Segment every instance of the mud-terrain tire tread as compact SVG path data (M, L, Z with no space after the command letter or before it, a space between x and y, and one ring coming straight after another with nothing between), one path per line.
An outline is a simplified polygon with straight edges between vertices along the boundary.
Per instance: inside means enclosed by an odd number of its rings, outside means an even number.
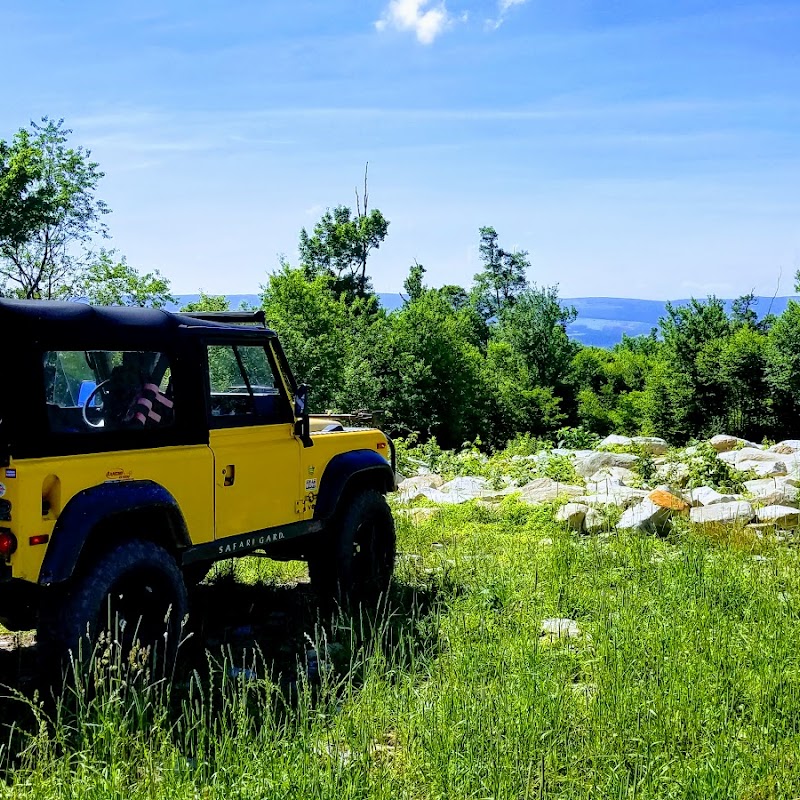
M385 496L374 490L365 490L354 496L343 511L324 534L324 540L315 554L309 558L309 576L314 589L323 606L334 603L347 610L355 610L359 607L373 610L381 597L386 595L390 584L396 553L396 539L394 521ZM357 563L356 545L361 547L362 552L370 554L368 562Z
M166 644L159 660L161 668L170 668L176 656L182 625L188 609L188 596L182 573L174 558L160 546L147 540L130 539L122 542L100 555L45 603L40 612L37 638L45 667L63 669L69 662L70 651L76 655L80 643L81 658L86 664L89 656L85 651L106 626L104 617L108 595L116 583L130 573L141 572L143 577L150 573L153 580L169 593L168 601L171 606ZM87 625L90 634L87 640Z

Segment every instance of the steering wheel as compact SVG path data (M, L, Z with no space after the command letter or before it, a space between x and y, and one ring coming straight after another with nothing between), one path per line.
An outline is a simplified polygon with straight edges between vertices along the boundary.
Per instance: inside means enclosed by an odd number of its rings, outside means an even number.
M82 408L82 417L85 425L90 428L97 429L104 427L104 420L102 417L97 423L93 423L89 418L86 410L91 406L92 402L98 393L106 387L110 383L110 379L106 379L95 386L95 387L85 399Z

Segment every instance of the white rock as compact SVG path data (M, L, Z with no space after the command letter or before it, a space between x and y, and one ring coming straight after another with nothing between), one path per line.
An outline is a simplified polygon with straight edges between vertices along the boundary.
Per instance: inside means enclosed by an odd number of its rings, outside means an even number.
M576 621L568 618L549 618L542 621L541 632L541 636L548 636L551 640L563 638L576 638L581 636L581 632Z
M796 485L797 481L793 478L778 476L779 477L757 479L745 482L745 487L748 492L753 495L756 501L763 505L777 504L782 505L794 505L800 496L800 491Z
M752 462L771 463L782 462L784 457L779 454L758 448L752 446L748 446L740 449L719 453L718 457L725 462L733 465L737 465L743 462Z
M655 471L656 477L660 480L671 481L679 483L685 480L689 475L689 469L688 465L682 462L671 461L658 466Z
M648 490L637 489L621 486L616 487L611 487L609 491L573 497L575 502L583 503L590 506L617 506L625 508L635 504L648 496Z
M594 534L599 533L608 527L605 517L600 512L593 508L589 508L585 516L583 524L584 532L588 534Z
M545 477L533 480L518 490L522 501L529 504L538 504L553 501L562 496L572 497L583 494L586 489L582 487L558 482Z
M486 478L469 476L460 476L440 485L441 490L452 493L459 492L468 492L477 494L488 489L489 489L489 482Z
M663 439L659 437L653 437L637 436L632 439L633 443L638 446L651 455L657 456L665 454L669 448L668 443Z
M781 454L788 454L800 452L800 440L784 440L772 446L767 450Z
M438 491L451 498L450 502L460 503L468 500L481 498L485 499L501 497L515 491L511 486L503 489L496 489L492 487L487 479L481 477L463 476L454 479L442 485Z
M615 466L617 467L606 467L597 471L588 478L587 485L594 485L594 491L600 491L603 485L611 486L618 485L629 485L636 477L636 473L631 470L624 467Z
M438 488L442 486L444 482L443 478L437 474L432 473L430 474L419 475L404 479L398 486L399 492L409 491L420 488Z
M628 447L632 445L633 441L630 437L613 434L606 437L599 443L599 447L611 447L615 446L624 447Z
M575 470L582 477L586 478L592 475L602 468L621 467L629 468L638 460L637 456L627 453L599 452L594 451L577 451L574 458L575 462Z
M753 519L754 513L753 508L749 502L745 501L735 501L737 502L720 503L692 508L689 513L691 521L698 524L723 522L724 523L731 523L739 521L746 523Z
M706 506L721 503L725 503L734 502L743 499L741 495L735 494L722 494L710 487L704 486L692 489L687 494L687 501L693 506Z
M571 529L578 532L582 532L586 513L590 510L587 505L576 503L569 503L558 509L555 517L556 521L564 523Z
M788 472L788 468L784 462L741 461L736 463L735 468L739 471L743 472L752 471L756 474L763 477L780 476L785 476Z
M667 525L671 515L670 511L657 505L647 498L640 503L626 510L622 515L617 525L618 530L641 530L651 532L660 532Z
M781 528L794 528L800 525L800 510L790 507L779 505L771 505L756 510L756 517L758 522L765 523L772 523Z
M730 451L738 447L752 447L756 448L760 446L738 437L721 434L711 438L708 443L719 453Z

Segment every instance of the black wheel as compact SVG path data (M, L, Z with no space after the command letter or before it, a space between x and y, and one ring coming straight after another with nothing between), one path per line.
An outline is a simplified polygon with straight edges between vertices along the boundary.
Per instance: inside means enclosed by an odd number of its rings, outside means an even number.
M158 677L171 667L176 656L183 623L188 607L187 593L182 574L175 561L164 549L149 541L130 540L121 543L98 558L56 596L46 599L40 613L38 636L46 667L65 667L71 654L76 663L84 667L90 663L98 641L107 633L112 646L111 653L118 653L123 663L133 662L132 650L137 655L136 663L156 668Z
M394 566L396 547L394 520L385 497L372 489L354 496L326 535L325 542L309 561L309 573L312 585L323 604L334 602L347 609L354 610L360 607L371 609L376 606L381 596L387 593Z

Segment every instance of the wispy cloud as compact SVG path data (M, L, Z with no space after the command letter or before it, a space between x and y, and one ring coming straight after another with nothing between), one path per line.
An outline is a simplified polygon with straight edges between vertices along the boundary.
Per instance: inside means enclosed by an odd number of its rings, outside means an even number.
M444 1L433 5L430 0L390 0L381 18L375 23L375 27L380 31L391 28L401 31L412 31L421 44L429 45L454 22L454 18L447 9Z
M486 27L491 30L496 30L503 24L510 10L514 7L524 5L529 0L498 0L497 9L497 17L493 19L486 19Z

